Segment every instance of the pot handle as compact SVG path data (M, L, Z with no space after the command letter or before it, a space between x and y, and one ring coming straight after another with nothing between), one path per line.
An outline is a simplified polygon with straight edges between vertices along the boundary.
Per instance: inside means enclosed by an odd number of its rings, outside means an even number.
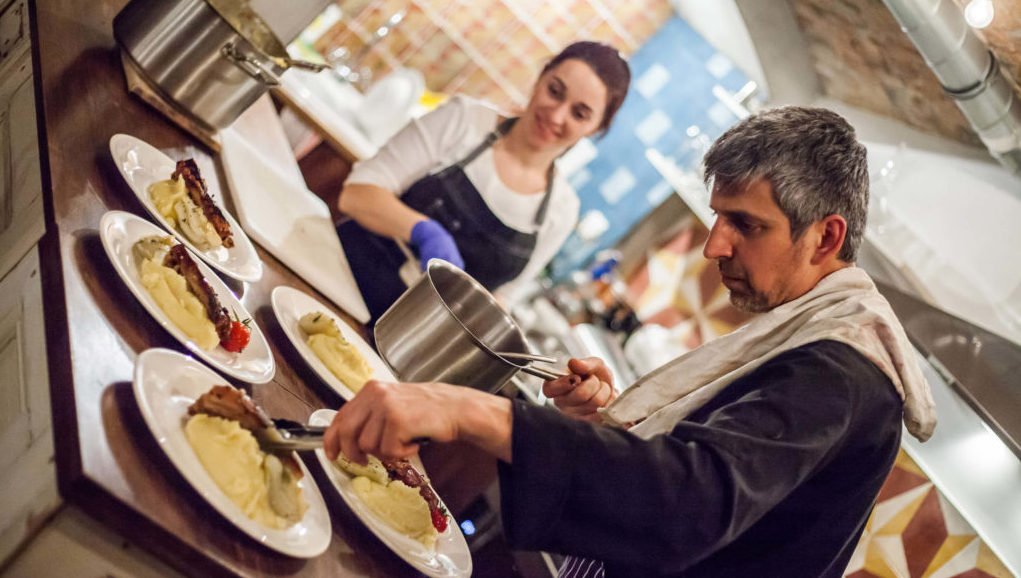
M221 47L221 55L229 61L257 80L268 86L277 86L281 84L280 77L272 71L267 69L264 64L251 56L241 53L232 41Z
M289 58L278 58L274 60L279 64L280 63L287 65L284 67L291 67L298 68L315 72L320 72L332 68L331 64L323 63L319 63L293 59Z
M405 263L399 268L399 276L404 283L409 287L413 285L423 273L420 268L419 260L414 255L404 241L398 237L393 237L393 239L404 255L406 259Z
M550 370L529 365L520 367L520 371L540 378L546 381L550 381L566 377L569 377L569 374L554 370Z

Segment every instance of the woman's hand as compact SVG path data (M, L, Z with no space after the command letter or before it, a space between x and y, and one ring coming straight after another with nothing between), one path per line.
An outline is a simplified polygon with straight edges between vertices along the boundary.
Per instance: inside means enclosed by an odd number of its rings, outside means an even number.
M570 359L567 365L572 374L556 380L544 382L542 390L545 396L553 400L555 404L564 414L577 419L597 423L602 421L597 411L614 400L617 394L613 384L613 376L602 360L595 357L583 359Z
M405 458L417 453L422 438L437 442L466 441L509 463L511 458L511 430L512 416L510 400L469 388L439 383L386 383L373 380L367 383L354 398L339 409L324 438L324 447L327 455L332 461L340 451L352 461L365 464L367 453L382 458Z
M431 219L426 219L415 224L411 231L410 240L412 245L416 247L419 255L421 270L425 272L429 259L436 258L449 262L460 269L464 269L464 261L451 234L439 223Z

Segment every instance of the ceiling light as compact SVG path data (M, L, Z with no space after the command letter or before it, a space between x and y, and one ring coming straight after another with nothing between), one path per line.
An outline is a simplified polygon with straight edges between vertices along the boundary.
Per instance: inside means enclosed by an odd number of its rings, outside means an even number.
M977 29L985 28L992 22L994 15L994 9L992 0L971 0L967 5L964 12L966 21L973 27Z

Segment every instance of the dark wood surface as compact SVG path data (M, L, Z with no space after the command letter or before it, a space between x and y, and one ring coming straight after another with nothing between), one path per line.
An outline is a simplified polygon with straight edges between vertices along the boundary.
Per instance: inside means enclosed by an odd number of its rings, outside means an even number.
M44 191L47 198L47 233L40 245L59 486L64 498L188 575L303 576L408 576L416 573L383 545L358 520L331 489L312 460L307 460L329 505L334 532L328 552L312 560L295 559L270 550L243 534L212 509L176 470L145 426L131 390L132 369L137 355L148 348L163 347L185 351L141 306L121 281L103 251L98 233L99 220L107 210L124 210L149 218L117 171L108 152L108 139L118 132L139 137L174 158L195 157L214 195L223 194L220 160L198 142L128 92L112 33L112 19L126 1L40 0L34 4L36 82L42 98L39 107ZM267 336L277 363L276 377L270 383L252 386L234 381L273 415L303 421L314 409L337 406L341 401L302 362L276 323L268 302L272 288L287 284L329 302L260 247L266 273L258 283L239 283L226 278Z
M353 164L335 151L331 146L324 141L318 145L298 160L299 166L309 189L325 201L330 208L331 214L335 221L342 216L338 208L340 192Z

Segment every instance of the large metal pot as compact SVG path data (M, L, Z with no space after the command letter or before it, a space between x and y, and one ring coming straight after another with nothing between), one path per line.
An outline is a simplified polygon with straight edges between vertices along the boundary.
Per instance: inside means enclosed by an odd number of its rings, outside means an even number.
M279 76L290 66L320 69L326 66L290 60L285 48L265 23L242 0L132 0L113 20L115 38L146 79L167 99L213 130L227 127L271 86L279 83Z
M498 390L526 364L499 357L495 352L528 353L525 337L516 323L485 288L468 274L444 261L434 259L429 262L427 270L378 320L374 329L376 345L380 355L397 377L404 381L438 381L469 386L491 392Z

